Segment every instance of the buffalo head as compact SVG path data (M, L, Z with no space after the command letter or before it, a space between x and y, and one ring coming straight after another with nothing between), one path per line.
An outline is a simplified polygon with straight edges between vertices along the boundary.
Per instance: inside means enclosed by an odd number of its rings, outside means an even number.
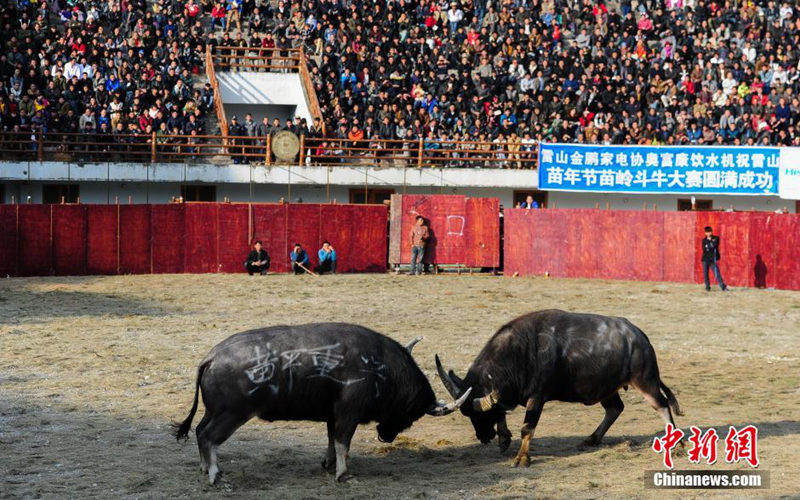
M436 355L436 365L438 374L446 388L453 398L459 399L470 392L466 388L471 386L475 393L482 395L473 398L471 402L460 407L461 413L470 418L477 437L484 444L489 443L497 434L496 425L502 421L505 415L505 409L500 402L500 393L495 389L489 374L485 376L485 383L481 383L480 377L471 370L467 375L466 380L462 380L451 369L448 373L443 367L438 355Z
M431 402L427 398L417 397L425 392L415 394L408 399L403 407L393 409L388 416L380 421L377 426L378 437L380 441L389 443L394 441L398 434L412 425L414 421L424 414L435 416L445 416L460 408L469 397L472 389L468 387L460 391L458 397L454 397L454 401L447 403L438 399ZM417 337L405 346L410 355L413 348L423 337ZM425 384L429 386L426 379Z

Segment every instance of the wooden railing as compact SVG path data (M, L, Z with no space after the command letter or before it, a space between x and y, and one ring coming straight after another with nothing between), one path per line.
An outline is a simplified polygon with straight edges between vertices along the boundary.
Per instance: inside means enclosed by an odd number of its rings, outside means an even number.
M235 47L215 46L211 55L213 67L221 71L252 71L285 72L295 73L301 71L301 66L304 66L304 59L300 49L288 48L279 49L275 48L270 49L258 47Z
M300 55L302 63L300 65L300 76L307 102L308 102L311 113L314 118L319 119L322 127L323 135L327 133L326 125L321 112L315 88L307 67L307 57L302 47L300 50Z
M534 145L517 142L498 142L460 141L419 139L409 140L365 139L360 140L325 138L306 138L298 162L310 165L364 165L410 167L476 167L499 168L535 168L537 157Z
M86 163L99 162L136 162L140 163L183 162L227 164L231 162L290 165L409 167L423 168L436 167L536 168L537 153L534 145L515 142L447 141L418 139L412 140L310 138L302 135L300 151L290 160L276 159L272 151L271 136L226 137L219 135L174 135L157 133L125 134L100 134L8 132L0 134L0 156L9 161L57 161Z
M219 87L215 72L211 49L211 46L207 46L206 51L206 70L214 95L214 106L220 130L223 136L228 136L228 125Z

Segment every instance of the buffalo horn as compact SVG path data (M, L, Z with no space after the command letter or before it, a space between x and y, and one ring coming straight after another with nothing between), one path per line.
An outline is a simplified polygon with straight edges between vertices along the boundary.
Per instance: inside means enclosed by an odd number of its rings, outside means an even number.
M444 369L439 358L437 353L435 357L436 365L438 374L443 384L449 393L453 398L459 398L462 394L462 390L452 379Z
M454 401L446 404L444 401L438 401L426 412L430 415L435 416L442 416L450 414L459 408L465 401L471 392L472 388L470 386L461 397Z
M409 353L411 353L414 346L424 338L422 336L418 336L415 338L406 345L405 348Z

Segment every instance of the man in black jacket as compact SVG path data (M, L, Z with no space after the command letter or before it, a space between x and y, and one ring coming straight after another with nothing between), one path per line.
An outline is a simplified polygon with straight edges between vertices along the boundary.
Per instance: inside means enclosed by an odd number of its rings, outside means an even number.
M253 249L249 254L247 260L244 264L247 271L250 276L257 272L265 276L270 266L270 258L267 252L262 248L262 244L260 240L257 240L254 245Z
M722 291L726 291L727 287L721 275L718 264L720 258L720 254L719 250L720 240L719 236L714 235L711 227L707 225L704 229L705 235L701 242L702 252L702 261L705 290L710 292L709 268L713 269L717 281Z
M230 143L238 147L229 148L229 151L232 157L234 164L239 164L243 162L244 158L241 154L243 153L241 145L242 145L244 140L243 138L246 134L244 127L238 122L237 117L235 115L231 118L231 122L229 126L229 135L233 137Z

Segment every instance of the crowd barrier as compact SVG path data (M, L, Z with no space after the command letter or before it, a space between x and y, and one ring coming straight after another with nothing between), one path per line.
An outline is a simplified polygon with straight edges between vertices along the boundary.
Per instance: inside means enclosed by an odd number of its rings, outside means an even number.
M504 211L504 272L506 276L548 275L555 277L592 278L699 283L703 281L700 243L704 226L711 226L721 239L721 272L727 284L734 286L753 286L800 290L800 215L757 212L677 212L613 211L574 209L554 209L542 210L508 209Z
M316 251L324 240L329 240L337 250L339 272L384 272L387 264L387 209L380 205L272 204L191 203L162 205L0 205L0 276L243 272L243 262L253 240L260 239L271 256L273 273L289 271L288 253L295 242L301 243L316 266ZM711 225L721 238L721 270L728 285L800 290L800 215L757 212L691 212L613 211L577 209L504 210L503 268L506 275L566 277L701 283L700 243L705 225ZM388 262L396 265L410 262L410 229L417 214L425 217L433 232L425 262L489 268L500 268L499 200L451 195L393 195Z
M502 142L437 140L373 140L369 139L357 140L338 138L299 136L299 152L290 160L278 160L274 154L271 136L195 135L148 133L62 133L0 132L0 155L10 161L52 161L82 163L128 162L141 163L182 163L223 165L232 161L247 162L252 164L343 167L366 166L405 168L469 168L473 167L531 169L536 167L536 153L533 145L506 141Z
M424 216L429 227L430 237L425 254L424 262L440 264L457 264L472 268L479 267L500 268L500 247L499 202L498 198L468 198L462 195L392 195L390 217L390 239L389 264L409 263L411 259L410 232L418 215Z
M379 205L264 204L189 203L161 205L0 205L0 276L23 276L167 273L227 273L244 272L243 264L253 240L260 239L271 257L271 272L289 272L289 253L294 243L301 243L308 252L312 267L317 264L317 251L324 240L330 241L338 253L338 272L382 272L386 270L386 241L387 209Z

